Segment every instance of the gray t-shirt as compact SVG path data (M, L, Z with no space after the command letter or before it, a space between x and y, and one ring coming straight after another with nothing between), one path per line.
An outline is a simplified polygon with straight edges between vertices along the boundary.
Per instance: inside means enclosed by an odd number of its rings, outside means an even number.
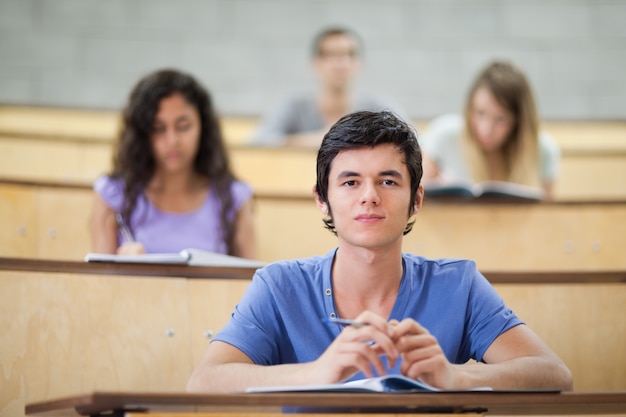
M472 180L470 172L463 155L461 137L464 126L464 119L459 114L448 114L436 118L431 122L420 140L420 144L425 155L437 163L441 175L449 178L463 180ZM541 178L545 183L555 180L558 174L560 158L560 150L557 143L546 133L540 132L538 139L539 143Z
M312 94L302 94L287 98L275 109L264 117L260 125L252 137L250 145L261 146L280 146L285 144L287 136L300 133L319 131L325 127L323 118L316 104L316 97ZM354 101L353 108L349 112L364 110L376 111L387 110L394 110L390 104L381 99L368 96L357 96Z

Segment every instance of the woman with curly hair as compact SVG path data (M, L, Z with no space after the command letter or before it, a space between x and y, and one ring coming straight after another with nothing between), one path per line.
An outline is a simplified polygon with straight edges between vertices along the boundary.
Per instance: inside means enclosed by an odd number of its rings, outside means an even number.
M252 189L246 184L236 179L230 168L227 153L210 95L202 85L191 76L176 70L167 69L154 72L141 79L131 92L129 101L123 113L123 126L114 157L112 173L96 179L91 229L93 250L102 253L134 254L139 253L169 253L191 248L254 259L255 253L252 207ZM118 223L125 223L130 233L122 234Z

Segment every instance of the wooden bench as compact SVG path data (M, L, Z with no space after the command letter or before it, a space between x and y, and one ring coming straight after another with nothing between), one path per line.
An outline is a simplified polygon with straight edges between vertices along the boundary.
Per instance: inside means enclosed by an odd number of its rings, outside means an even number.
M118 128L119 116L114 112L101 112L77 110L0 107L0 177L25 180L79 183L92 182L97 176L110 171L114 139ZM546 124L546 129L556 138L562 149L563 156L560 175L555 187L555 198L560 201L573 200L620 200L626 198L626 122L553 123ZM315 150L290 148L268 149L246 147L245 143L256 122L253 118L224 117L222 121L234 169L240 178L250 183L257 191L281 195L309 196L315 178ZM419 120L415 125L424 126Z
M111 110L99 110L12 106L0 106L0 133L7 136L50 138L59 140L76 140L98 142L113 143L118 135L121 124L121 117L120 112ZM257 118L249 117L225 117L221 119L224 137L229 145L245 144L249 139L250 134L257 122Z

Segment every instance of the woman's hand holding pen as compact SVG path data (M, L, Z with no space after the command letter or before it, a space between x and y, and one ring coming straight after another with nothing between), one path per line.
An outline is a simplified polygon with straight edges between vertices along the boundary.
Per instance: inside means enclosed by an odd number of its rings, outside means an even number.
M143 244L139 242L126 242L117 248L117 254L122 255L133 255L142 254L146 253L145 248Z
M363 372L365 376L369 377L373 376L372 368L381 376L387 373L380 355L386 355L389 365L393 367L399 354L390 335L391 329L385 319L376 314L369 312L365 312L358 316L355 322L360 323L367 323L367 325L353 325L347 326L319 358L314 363L314 367L318 372L325 373L319 379L318 383L333 383L345 380L359 371Z
M144 245L141 243L136 241L130 229L126 223L121 213L116 213L115 218L116 222L125 242L118 247L116 252L120 255L131 255L144 254L146 251Z

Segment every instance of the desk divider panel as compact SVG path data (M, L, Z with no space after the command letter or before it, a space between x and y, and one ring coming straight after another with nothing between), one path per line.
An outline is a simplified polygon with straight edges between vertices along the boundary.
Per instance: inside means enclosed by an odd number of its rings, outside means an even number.
M197 364L210 339L229 319L234 308L249 284L253 270L246 271L246 278L184 278L197 270L206 271L207 276L215 275L209 268L144 266L154 272L146 276L116 275L104 265L71 263L47 265L42 261L7 262L0 258L0 326L7 336L0 339L0 416L21 416L25 403L91 391L182 392L191 371ZM574 374L575 389L579 391L599 391L626 390L626 358L623 353L626 340L626 284L615 279L594 281L594 273L589 271L586 283L579 276L568 283L566 271L558 274L562 277L543 284L529 272L506 279L506 272L495 276L495 287L512 309L550 346L563 358ZM91 272L77 272L77 266ZM19 272L10 268L19 263ZM531 283L523 283L526 276Z

